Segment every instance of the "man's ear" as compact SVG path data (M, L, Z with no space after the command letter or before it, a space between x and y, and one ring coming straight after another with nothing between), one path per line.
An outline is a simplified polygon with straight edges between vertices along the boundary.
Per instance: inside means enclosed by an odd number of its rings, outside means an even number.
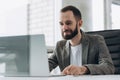
M82 19L80 19L79 22L79 26L81 27L83 23Z

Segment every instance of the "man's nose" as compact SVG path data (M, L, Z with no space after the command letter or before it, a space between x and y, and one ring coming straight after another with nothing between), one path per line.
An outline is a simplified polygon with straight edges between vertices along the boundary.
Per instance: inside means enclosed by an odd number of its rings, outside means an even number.
M69 28L68 25L64 24L64 25L61 27L65 30Z

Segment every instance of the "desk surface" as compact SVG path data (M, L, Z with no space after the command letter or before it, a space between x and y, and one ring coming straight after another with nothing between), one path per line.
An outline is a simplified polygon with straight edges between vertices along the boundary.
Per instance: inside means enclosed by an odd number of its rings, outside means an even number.
M66 76L52 77L0 77L0 80L89 80L87 79L92 80L120 80L120 75L83 75L79 76Z

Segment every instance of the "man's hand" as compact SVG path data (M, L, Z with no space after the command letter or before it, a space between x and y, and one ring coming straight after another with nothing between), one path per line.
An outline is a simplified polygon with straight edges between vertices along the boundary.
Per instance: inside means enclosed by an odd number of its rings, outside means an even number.
M78 67L80 66L71 65L69 66L67 66L62 72L62 74L67 75L82 75L86 73L88 69L84 66Z

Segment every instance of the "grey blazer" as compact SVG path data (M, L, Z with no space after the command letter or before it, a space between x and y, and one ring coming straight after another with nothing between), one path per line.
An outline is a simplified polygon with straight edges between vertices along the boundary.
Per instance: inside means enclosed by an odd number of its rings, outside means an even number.
M91 75L92 74L113 74L115 70L114 67L112 60L107 47L104 40L102 36L98 36L98 35L95 36L86 34L82 32L82 37L81 41L82 45L82 65L86 66L89 70ZM65 40L62 40L58 42L56 46L55 50L53 54L49 59L49 65L50 71L53 69L57 66L59 66L61 71L66 67L69 65L70 65L70 46L69 41Z

